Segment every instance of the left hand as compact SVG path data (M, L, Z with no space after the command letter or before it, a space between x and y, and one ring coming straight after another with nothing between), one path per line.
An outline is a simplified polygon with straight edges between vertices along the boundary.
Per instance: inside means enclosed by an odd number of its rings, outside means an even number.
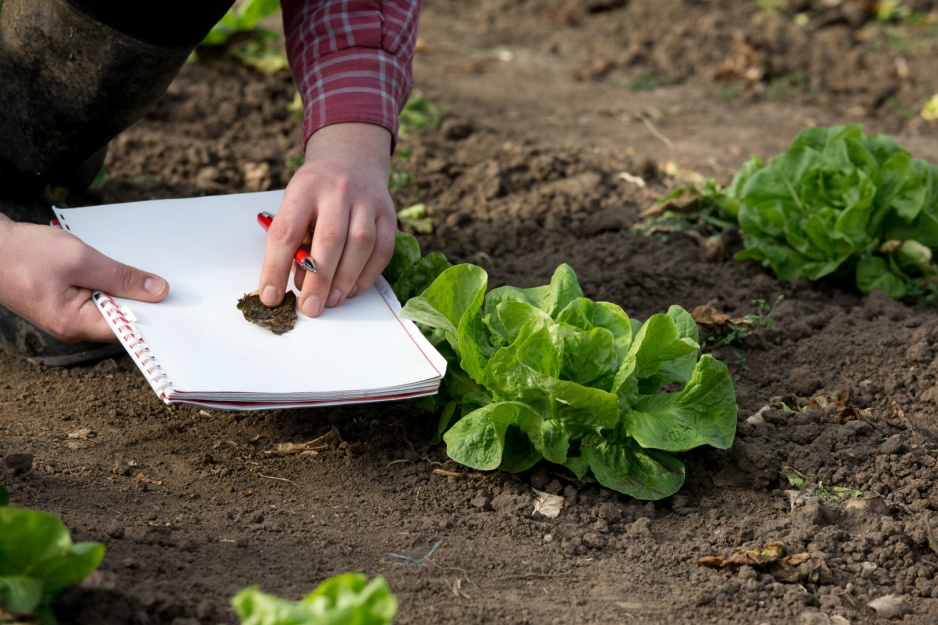
M390 172L391 134L384 127L363 123L343 123L324 127L311 136L307 144L305 163L296 172L286 189L283 201L267 235L265 255L260 277L260 299L266 306L276 306L283 300L295 252L302 244L311 242L310 254L317 270L314 274L297 267L295 282L300 290L299 307L309 317L319 316L325 306L333 307L371 286L390 261L394 247L397 224L394 206L388 189Z

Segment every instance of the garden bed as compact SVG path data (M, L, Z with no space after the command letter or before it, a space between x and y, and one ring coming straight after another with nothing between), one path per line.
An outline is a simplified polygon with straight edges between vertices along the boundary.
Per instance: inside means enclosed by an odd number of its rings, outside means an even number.
M411 131L394 165L412 178L394 191L399 207L423 201L435 226L419 237L424 249L485 267L491 285L544 285L561 262L572 266L587 297L616 303L639 320L677 304L689 310L704 304L738 318L784 296L771 315L773 325L714 351L734 376L739 408L737 439L730 450L701 449L683 454L688 478L679 494L654 503L630 499L547 464L519 474L473 472L448 460L443 446L430 446L437 419L406 402L326 409L235 413L161 404L128 357L64 369L42 369L0 354L0 456L33 462L16 469L0 461L0 482L8 486L13 504L52 512L64 520L77 540L100 540L108 548L100 571L65 595L59 614L63 623L178 625L235 623L229 597L252 583L282 597L299 598L327 577L350 570L384 575L401 603L396 623L844 623L877 623L870 601L891 595L902 598L905 623L933 623L938 605L938 318L934 304L860 295L847 282L780 282L757 263L731 260L740 243L731 229L722 232L723 254L705 253L699 229L638 233L639 213L683 181L674 171L694 172L726 183L750 153L771 159L805 126L862 122L867 132L889 133L917 157L938 163L938 124L918 117L923 98L938 92L936 29L895 31L860 17L853 2L806 12L798 27L793 9L765 15L749 3L577 1L426 2L415 69L418 89L445 112L440 129ZM84 202L111 202L283 188L300 140L289 75L261 76L226 59L209 58L187 66L154 111L111 145L107 184ZM796 558L791 566L702 566L699 559L781 542ZM309 442L334 428L343 442L311 453L276 454L278 444ZM536 489L565 496L558 518L534 514ZM804 476L812 496L797 498L786 466ZM872 499L862 506L845 506L842 488ZM938 11L935 2L906 2L916 12ZM403 567L391 554L406 553L416 560Z

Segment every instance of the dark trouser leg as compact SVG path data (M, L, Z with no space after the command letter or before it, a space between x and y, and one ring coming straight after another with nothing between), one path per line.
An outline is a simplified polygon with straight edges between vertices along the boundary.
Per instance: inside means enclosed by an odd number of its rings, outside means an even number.
M80 188L90 183L101 164L109 141L144 115L166 89L196 45L231 5L230 0L171 0L130 2L113 0L4 0L0 6L0 211L16 221L47 223L52 216L50 209L35 199L49 183ZM113 346L87 343L64 344L0 306L0 348L39 363L56 365L71 364L105 355Z
M197 45L233 4L232 0L139 0L135 1L121 0L71 0L71 2L96 20L113 28L133 38L153 44L171 47Z
M198 42L224 12L219 2L190 2L195 6L212 6L216 10L197 13L198 20L186 19L193 13L190 8L172 8L181 2L116 2L109 0L6 0L0 6L0 146L0 190L19 189L31 193L49 183L77 186L88 183L97 171L88 161L99 163L109 141L140 118L164 92ZM168 24L170 16L185 24Z

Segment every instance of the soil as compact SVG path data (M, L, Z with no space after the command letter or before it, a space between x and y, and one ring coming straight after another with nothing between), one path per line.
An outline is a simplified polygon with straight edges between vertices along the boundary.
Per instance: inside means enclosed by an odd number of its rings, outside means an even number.
M843 283L780 282L757 264L731 260L739 241L730 228L721 234L722 250L701 247L707 229L643 234L635 229L641 211L694 173L726 183L749 153L771 159L806 126L862 122L868 133L887 132L918 157L938 162L938 124L917 116L923 100L938 91L938 2L917 0L900 3L916 13L903 25L871 18L864 1L723 3L700 0L425 0L415 71L417 89L445 112L439 129L412 130L401 141L394 166L412 179L393 193L400 208L423 201L435 228L420 238L425 250L443 250L452 261L483 264L493 285L544 285L560 262L572 265L588 298L615 302L637 319L680 305L708 305L736 317L785 296L770 315L774 324L716 352L734 375L739 405L738 437L729 451L702 449L684 454L688 480L678 495L653 503L631 499L544 465L520 474L478 474L448 460L443 446L431 446L436 418L407 403L243 414L161 404L128 357L68 368L38 368L0 353L0 482L9 486L13 504L59 514L77 539L105 542L108 551L100 570L65 594L57 611L63 624L203 625L236 622L228 599L247 585L296 600L329 576L348 571L385 575L401 604L396 623L872 623L884 620L868 603L893 595L904 623L934 623L938 612L938 386L938 316L933 305L893 301L877 291L865 298ZM262 76L222 57L189 63L154 110L111 144L106 185L82 201L113 202L282 188L291 177L300 139L289 75ZM703 567L697 561L777 542L797 557L789 567L752 566ZM278 443L304 443L334 429L344 442L313 454L276 455ZM534 514L535 488L566 498L557 519ZM816 497L794 497L785 467L801 472ZM842 489L860 491L867 503L850 507L836 495ZM392 553L413 556L406 567ZM930 26L913 18L931 12Z

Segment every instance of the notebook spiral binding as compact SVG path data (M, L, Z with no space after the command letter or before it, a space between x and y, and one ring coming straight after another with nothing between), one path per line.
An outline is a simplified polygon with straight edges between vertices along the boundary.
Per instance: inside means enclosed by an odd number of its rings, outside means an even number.
M147 380L156 393L167 403L173 391L173 385L134 326L134 322L117 303L108 294L94 290L92 298L103 313L106 319L112 326L114 332L145 376Z

